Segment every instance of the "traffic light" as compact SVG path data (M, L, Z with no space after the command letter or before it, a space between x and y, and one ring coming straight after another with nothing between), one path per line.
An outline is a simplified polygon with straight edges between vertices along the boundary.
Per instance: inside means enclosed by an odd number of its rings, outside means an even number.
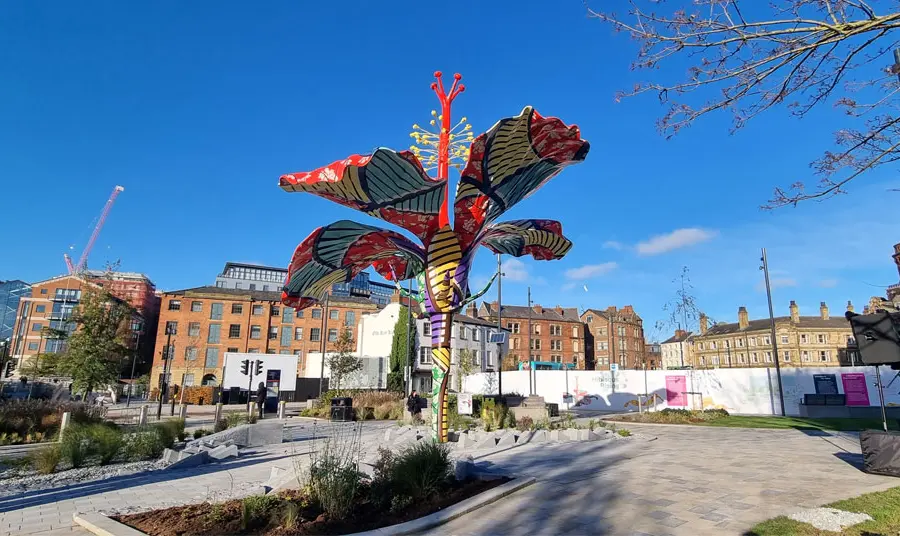
M255 364L256 364L255 374L258 376L262 374L263 368L263 362L260 360L256 360Z
M250 361L249 359L246 359L241 361L241 372L243 375L247 375L249 371Z

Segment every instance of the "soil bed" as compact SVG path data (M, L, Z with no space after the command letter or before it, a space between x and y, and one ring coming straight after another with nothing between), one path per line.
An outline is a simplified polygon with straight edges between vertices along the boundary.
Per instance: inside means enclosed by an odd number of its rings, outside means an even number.
M347 520L332 520L301 491L291 491L279 494L265 512L246 520L242 500L233 500L217 504L203 503L113 517L118 521L152 536L215 536L227 534L278 536L345 534L364 531L405 522L431 514L509 481L505 478L487 481L472 479L454 483L447 489L429 498L414 501L403 509L392 511L368 501L364 490L358 503ZM285 526L285 512L290 507L296 509L296 521L292 527Z

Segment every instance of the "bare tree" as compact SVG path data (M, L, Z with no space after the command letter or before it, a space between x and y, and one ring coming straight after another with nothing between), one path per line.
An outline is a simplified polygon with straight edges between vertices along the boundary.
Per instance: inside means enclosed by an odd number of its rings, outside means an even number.
M688 331L696 331L700 316L703 314L697 303L687 266L683 266L680 275L671 281L676 288L674 298L663 305L662 309L666 316L663 320L657 321L654 326L654 331L658 333L665 331L669 331L674 327Z
M900 159L900 117L897 113L900 65L900 53L889 56L899 43L892 30L900 27L900 12L896 0L748 0L677 0L668 4L663 0L628 0L627 17L605 10L588 12L620 31L627 32L641 45L633 69L657 69L679 61L692 62L685 79L675 83L649 82L636 84L631 90L618 93L617 99L654 92L669 108L656 125L669 138L711 111L728 110L733 114L733 133L751 119L777 105L786 105L794 116L802 118L819 105L831 101L853 119L834 135L838 149L826 152L811 164L818 182L809 188L801 181L774 190L773 196L763 208L770 209L843 193L845 185L868 170ZM707 99L699 104L688 104L698 94ZM862 91L863 103L850 95Z

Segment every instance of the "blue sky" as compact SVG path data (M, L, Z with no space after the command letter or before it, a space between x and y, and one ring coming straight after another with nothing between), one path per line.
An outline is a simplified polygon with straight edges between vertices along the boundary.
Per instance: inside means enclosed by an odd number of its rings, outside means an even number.
M125 186L90 257L92 267L119 258L122 269L145 272L164 290L210 284L227 260L286 265L295 246L316 227L344 217L374 223L353 211L309 195L285 193L276 186L280 174L311 169L380 146L406 148L411 123L426 121L437 102L428 87L434 70L462 73L468 89L453 105L480 132L526 105L580 126L593 148L585 163L571 167L507 214L507 218L558 218L576 247L560 262L539 262L526 258L508 264L503 297L523 303L529 282L536 303L581 307L633 304L645 319L648 333L674 292L672 281L687 264L699 303L714 318L734 322L738 305L746 305L754 317L765 314L765 294L760 290L759 247L768 247L777 312L786 314L789 300L796 299L804 313L813 314L824 300L837 312L848 299L860 304L899 278L890 258L891 245L900 239L895 217L898 195L884 192L899 185L895 169L883 168L861 179L848 196L773 212L760 212L773 187L809 177L808 163L830 146L833 131L845 124L840 112L826 107L800 122L776 108L731 137L728 116L710 116L668 142L653 127L663 109L653 95L616 104L613 94L643 77L629 70L635 45L586 15L582 2L505 1L485 3L459 0L449 11L432 2L323 2L111 2L5 2L0 9L0 207L0 279L40 280L64 271L63 252L79 253L105 200L116 184ZM485 249L475 266L476 279L488 276L494 261Z

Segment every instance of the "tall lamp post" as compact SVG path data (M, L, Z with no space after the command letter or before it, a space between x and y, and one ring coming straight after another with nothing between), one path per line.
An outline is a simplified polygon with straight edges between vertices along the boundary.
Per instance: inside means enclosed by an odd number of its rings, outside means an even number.
M324 373L325 361L327 320L330 294L326 294L324 303L320 337L320 344L321 360L320 369L319 396L320 400L322 396L324 388Z
M140 338L143 333L143 325L142 323L138 329L132 332L135 339L135 345L130 377L131 382L128 391L126 401L126 407L130 407L130 400L135 387L134 378L136 363L139 351Z
M771 327L771 337L777 378L780 406L780 412L782 416L785 416L784 400L779 360L777 348L776 335L776 327L773 310L766 250L762 248L761 264L760 270L764 271L766 289Z
M533 373L534 362L532 358L533 345L532 336L533 329L532 324L532 306L530 290L530 286L529 285L527 298L528 306L528 342L529 350L528 361L529 365L528 369L529 377L529 396L534 395L533 383L532 379Z
M171 344L171 336L177 334L177 328L173 325L167 323L165 329L165 333L167 337L167 343L164 352L164 363L163 372L160 379L159 396L157 412L157 420L161 419L162 406L165 395L168 389L168 376L171 366L171 361L173 360L174 354Z
M498 293L497 308L497 320L498 334L503 334L502 321L502 278L503 274L501 270L501 254L497 253L497 266L498 274L497 289ZM500 397L502 403L502 371L503 365L502 342L498 347L498 394Z

